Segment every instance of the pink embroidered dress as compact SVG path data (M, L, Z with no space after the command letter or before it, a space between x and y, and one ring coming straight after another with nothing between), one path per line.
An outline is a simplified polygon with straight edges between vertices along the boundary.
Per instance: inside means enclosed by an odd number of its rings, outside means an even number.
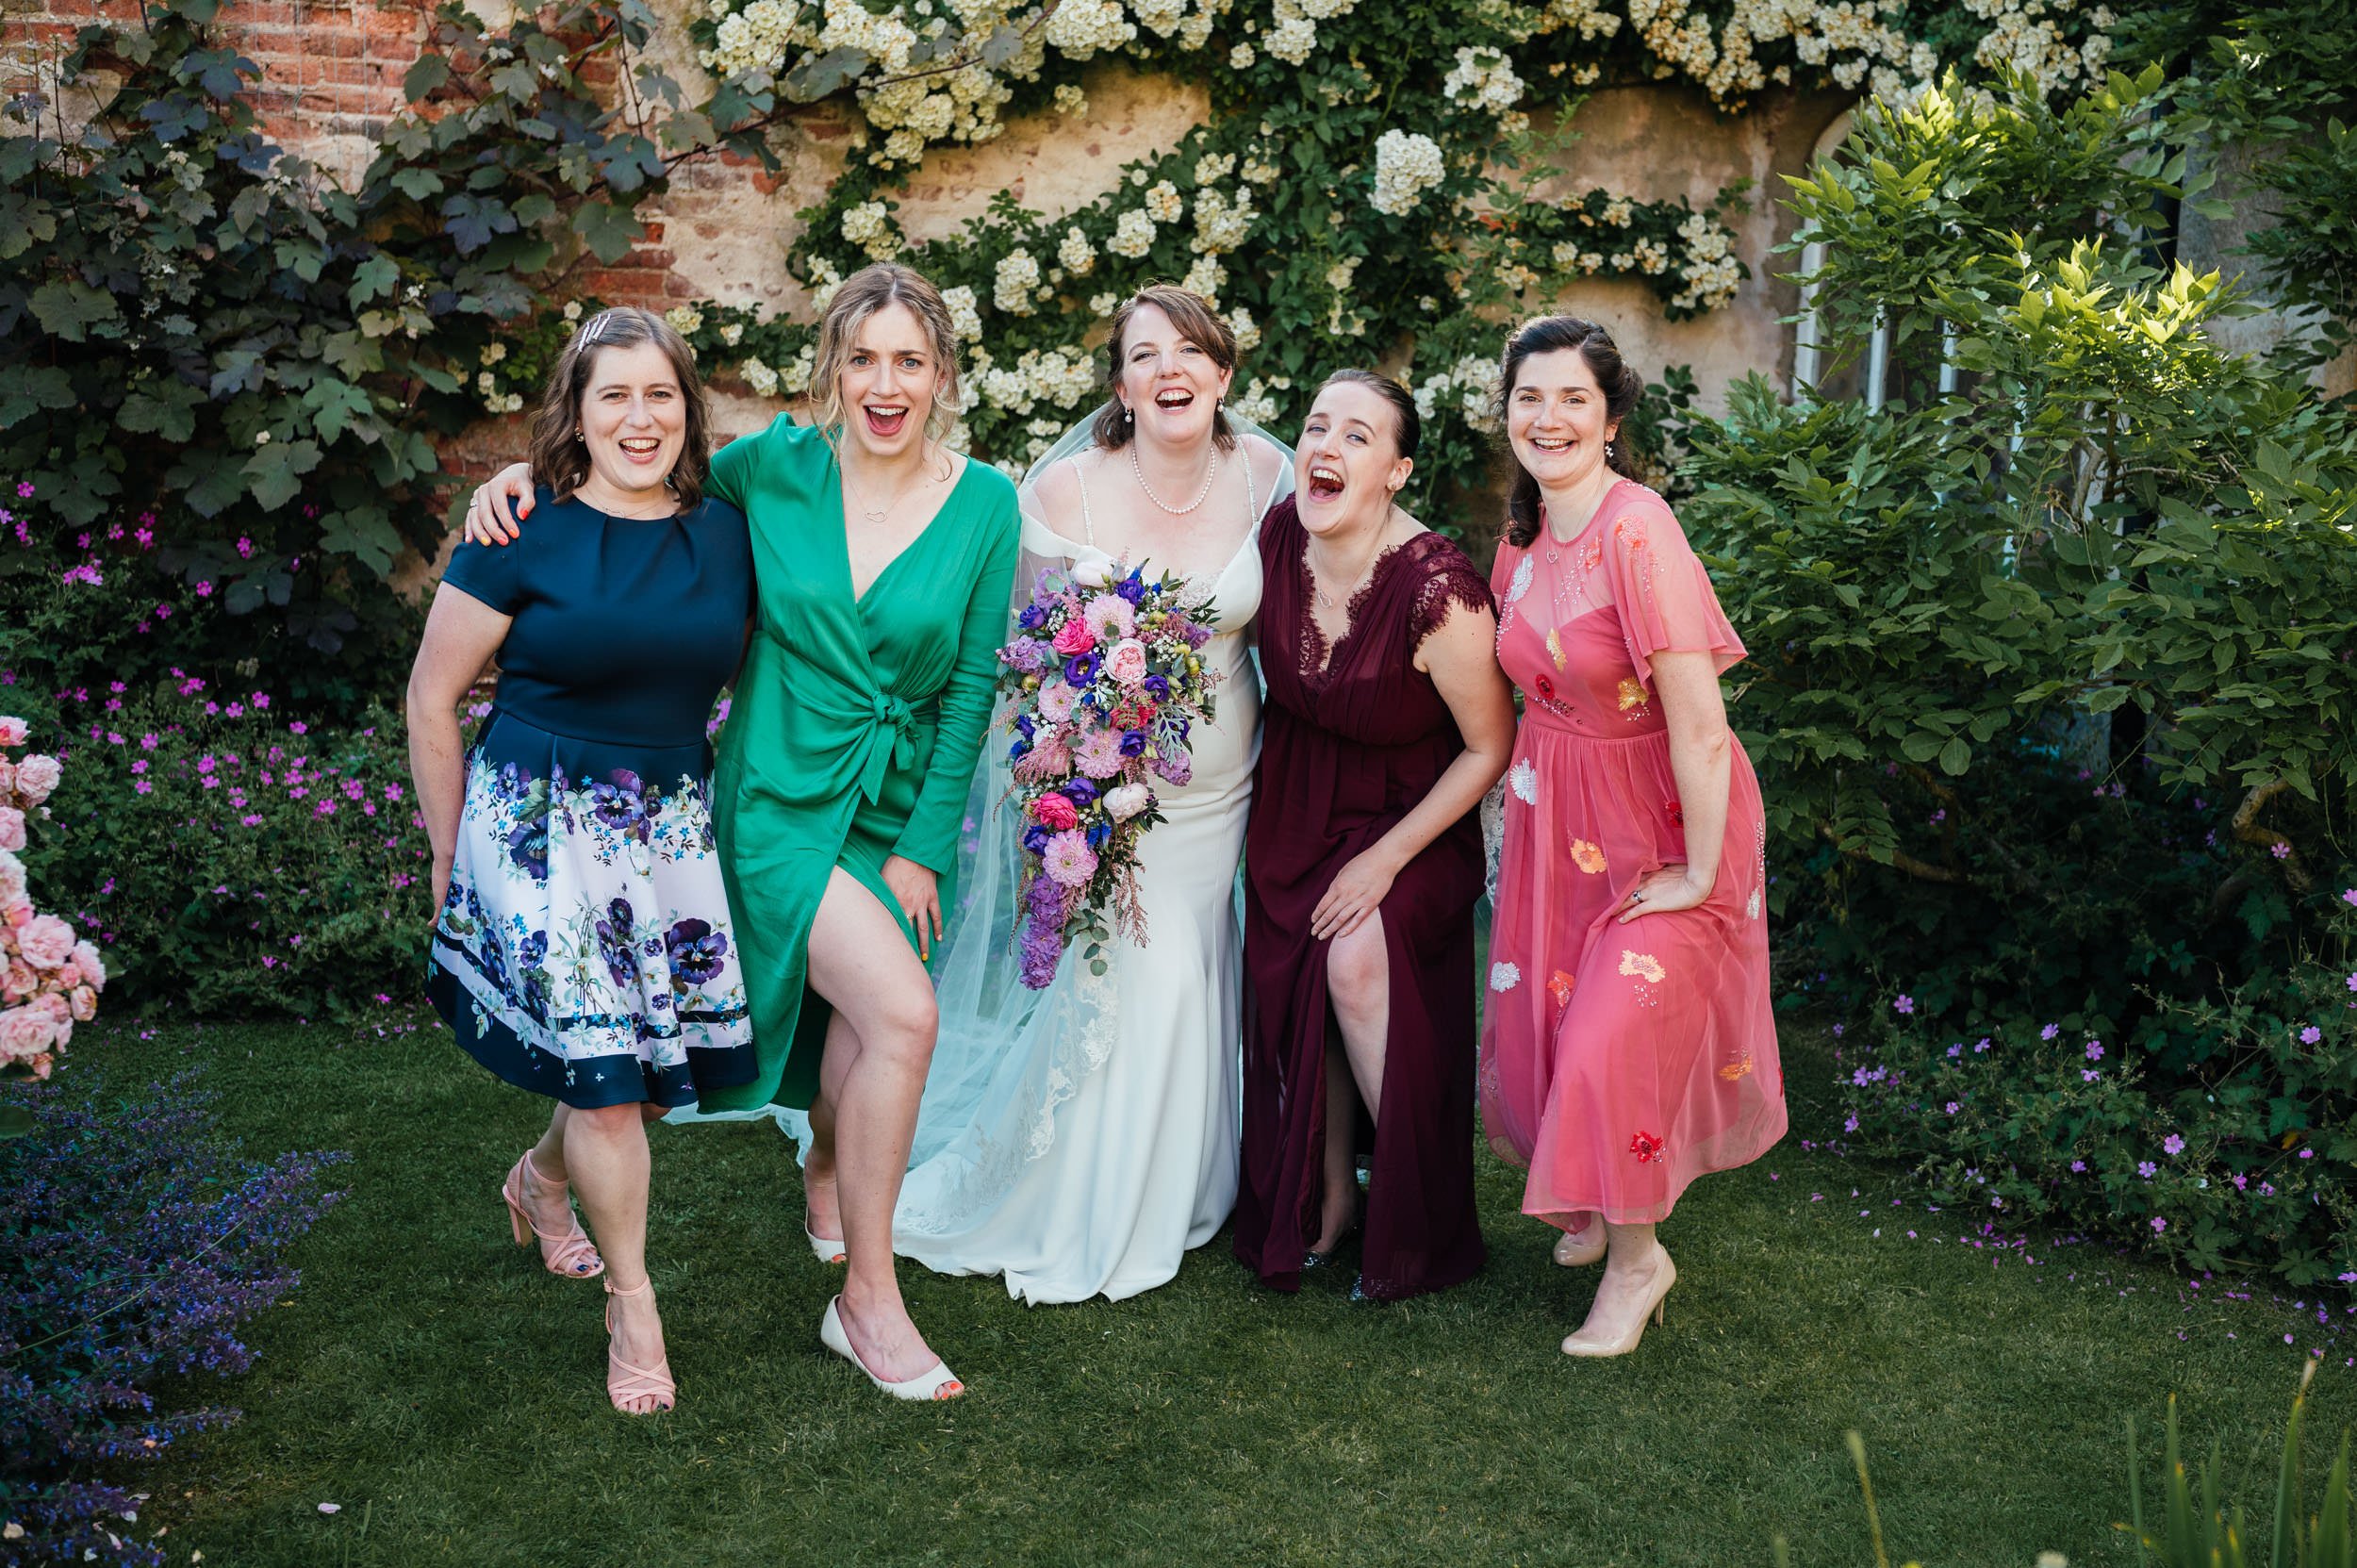
M1572 1230L1591 1211L1617 1224L1661 1220L1696 1175L1745 1164L1774 1144L1788 1125L1772 1015L1764 913L1765 824L1757 781L1739 741L1734 743L1722 853L1712 896L1694 909L1614 922L1624 895L1647 872L1686 860L1683 821L1663 714L1652 692L1652 659L1660 652L1707 652L1722 671L1746 656L1676 519L1658 494L1625 479L1610 490L1579 537L1561 545L1544 526L1528 550L1501 543L1493 569L1501 665L1525 699L1505 800L1504 835L1480 1050L1479 1091L1484 1129L1498 1154L1528 1168L1524 1212Z

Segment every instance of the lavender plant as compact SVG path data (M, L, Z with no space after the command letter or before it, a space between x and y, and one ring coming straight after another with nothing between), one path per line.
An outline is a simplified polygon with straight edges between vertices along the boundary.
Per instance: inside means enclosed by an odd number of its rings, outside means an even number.
M0 1100L36 1109L37 1132L0 1144L0 1568L61 1561L160 1564L163 1553L142 1528L129 1474L182 1437L232 1422L239 1411L217 1404L175 1408L157 1393L163 1379L199 1375L225 1378L246 1371L255 1357L240 1330L299 1283L284 1256L339 1196L322 1185L340 1154L289 1153L265 1164L246 1160L213 1130L212 1098L186 1077L117 1105L64 1104L48 1085L0 1086Z

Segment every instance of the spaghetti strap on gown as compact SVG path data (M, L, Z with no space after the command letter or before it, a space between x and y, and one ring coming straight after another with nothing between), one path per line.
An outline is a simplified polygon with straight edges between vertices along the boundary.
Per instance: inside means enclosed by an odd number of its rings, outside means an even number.
M1458 604L1491 608L1489 587L1461 550L1438 534L1419 533L1385 553L1350 604L1348 628L1329 651L1311 613L1305 534L1290 503L1274 510L1261 535L1265 586L1259 636L1269 703L1255 795L1276 808L1254 813L1246 845L1246 1004L1242 1182L1233 1250L1269 1286L1293 1291L1319 1217L1327 1103L1324 1063L1335 1024L1327 994L1327 942L1310 936L1311 915L1336 875L1418 804L1465 748L1451 712L1429 676L1413 668L1417 650ZM1486 1259L1474 1197L1475 907L1484 888L1484 854L1476 816L1469 812L1402 868L1379 907L1391 985L1379 1117L1360 1147L1371 1156L1360 1259L1362 1290L1376 1299L1396 1299L1454 1285L1478 1271Z

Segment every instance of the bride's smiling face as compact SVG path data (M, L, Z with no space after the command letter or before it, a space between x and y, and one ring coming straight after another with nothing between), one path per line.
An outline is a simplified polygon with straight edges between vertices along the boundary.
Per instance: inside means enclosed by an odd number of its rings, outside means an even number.
M1183 335L1161 307L1149 304L1139 306L1125 322L1118 395L1133 416L1136 434L1167 447L1200 445L1210 440L1218 405L1228 391L1233 371L1222 369L1208 349Z

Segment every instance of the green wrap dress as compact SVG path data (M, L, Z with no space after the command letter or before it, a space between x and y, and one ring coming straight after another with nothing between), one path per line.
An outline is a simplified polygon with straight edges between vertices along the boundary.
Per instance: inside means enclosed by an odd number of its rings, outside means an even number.
M713 782L714 814L751 1015L758 1069L751 1082L701 1095L704 1112L808 1106L815 1095L830 1007L807 988L807 937L832 871L840 866L897 916L899 907L881 877L885 860L896 853L939 874L943 908L955 904L949 880L975 765L994 703L996 651L1004 634L1020 535L1015 489L1001 472L970 459L935 519L854 599L836 454L821 432L781 417L766 430L733 442L714 454L709 490L749 516L757 586L756 629L720 739Z

